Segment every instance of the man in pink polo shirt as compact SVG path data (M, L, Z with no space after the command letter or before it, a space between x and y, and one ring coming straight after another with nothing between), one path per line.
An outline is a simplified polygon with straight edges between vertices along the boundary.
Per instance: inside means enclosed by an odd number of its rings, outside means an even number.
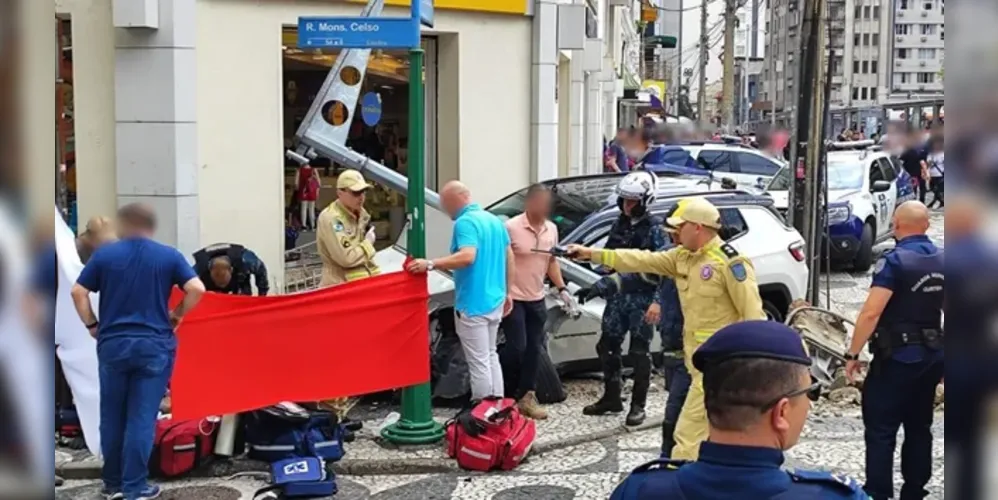
M506 378L507 387L514 387L514 396L517 400L520 412L531 419L547 419L547 413L538 403L535 392L539 358L544 348L547 311L545 301L544 278L549 277L568 307L574 305L574 299L567 291L557 260L549 253L542 253L534 250L550 251L559 241L557 227L548 218L551 207L551 194L548 188L541 184L534 184L527 189L524 213L509 219L506 224L515 258L515 266L509 294L513 301L513 311L503 319L502 326L506 341L502 363L511 377Z

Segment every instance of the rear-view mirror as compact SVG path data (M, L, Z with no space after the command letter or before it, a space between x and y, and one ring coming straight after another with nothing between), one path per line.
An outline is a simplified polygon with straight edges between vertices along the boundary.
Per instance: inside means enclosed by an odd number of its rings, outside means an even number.
M892 184L888 181L884 180L878 180L873 182L871 189L871 191L875 193L879 193L888 191L892 188Z

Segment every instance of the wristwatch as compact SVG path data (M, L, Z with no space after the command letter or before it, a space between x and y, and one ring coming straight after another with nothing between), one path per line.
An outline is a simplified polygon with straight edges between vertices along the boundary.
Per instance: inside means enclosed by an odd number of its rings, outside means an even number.
M435 266L433 261L431 259L427 264L427 270L431 271L435 269Z
M90 324L86 325L85 324L85 328L90 329L96 328L99 324L99 321L96 321Z
M859 359L859 354L854 354L847 352L843 355L843 356L846 361L858 361Z

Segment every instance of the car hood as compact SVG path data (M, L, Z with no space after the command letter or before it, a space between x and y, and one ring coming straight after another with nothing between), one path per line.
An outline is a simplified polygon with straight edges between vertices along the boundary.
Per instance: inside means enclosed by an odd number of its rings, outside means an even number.
M834 203L846 201L857 194L861 193L861 190L848 189L846 190L833 190L829 192L829 198L833 204ZM768 191L767 193L771 196L774 201L774 206L778 209L788 209L789 191Z

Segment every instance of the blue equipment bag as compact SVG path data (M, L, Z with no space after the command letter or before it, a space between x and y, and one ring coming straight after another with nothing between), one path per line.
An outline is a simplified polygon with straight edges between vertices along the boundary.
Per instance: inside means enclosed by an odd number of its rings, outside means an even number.
M318 457L328 462L339 461L344 455L343 441L344 431L337 418L333 414L326 412L314 412L303 418L291 418L281 417L265 411L257 411L252 414L246 425L246 438L249 458L270 463L302 457Z
M327 497L337 493L337 486L335 480L335 474L327 470L325 463L320 457L300 457L274 462L271 466L271 485L256 492L254 499L259 499Z

